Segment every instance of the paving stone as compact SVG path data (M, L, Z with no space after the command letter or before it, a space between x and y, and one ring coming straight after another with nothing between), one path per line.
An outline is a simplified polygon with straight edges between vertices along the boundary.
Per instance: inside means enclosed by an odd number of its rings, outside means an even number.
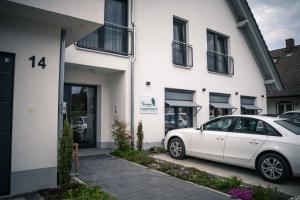
M118 158L108 156L96 155L90 156L80 157L80 161L79 178L87 182L101 186L103 190L110 193L120 200L150 200L154 199L157 200L161 199L166 200L182 199L187 200L221 200L230 199L229 197L207 189L155 171L143 167Z

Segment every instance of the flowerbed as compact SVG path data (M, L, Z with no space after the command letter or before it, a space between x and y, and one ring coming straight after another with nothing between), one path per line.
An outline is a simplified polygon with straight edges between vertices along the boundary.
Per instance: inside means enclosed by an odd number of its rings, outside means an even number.
M193 183L211 188L222 192L230 195L234 198L238 198L244 200L287 200L291 197L287 195L280 192L275 188L270 188L272 187L265 188L261 186L253 186L245 184L241 180L236 177L221 178L207 173L199 170L195 168L187 167L180 165L168 162L156 160L151 157L148 152L142 151L138 151L130 149L126 151L121 151L117 150L111 153L112 155L140 164L152 169L163 172L167 174Z

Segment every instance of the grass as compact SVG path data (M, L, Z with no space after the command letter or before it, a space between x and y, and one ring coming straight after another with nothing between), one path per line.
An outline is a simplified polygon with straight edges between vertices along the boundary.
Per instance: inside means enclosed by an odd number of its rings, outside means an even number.
M193 183L211 188L227 194L231 192L234 188L242 191L245 190L251 191L251 199L260 200L289 200L290 196L280 192L275 188L270 188L272 187L265 188L261 186L252 186L244 183L236 177L230 177L224 178L215 176L202 171L191 167L187 167L180 165L164 161L160 161L156 160L150 156L148 152L144 151L139 151L130 149L132 150L122 151L117 150L113 152L112 151L112 155L140 164L152 169L159 171L186 181L193 182Z
M84 184L76 183L72 183L68 189L64 191L63 190L58 188L56 189L51 189L43 190L39 192L41 196L42 196L47 200L58 200L62 199L67 200L116 200L114 197L109 194L105 192L98 186L92 186Z

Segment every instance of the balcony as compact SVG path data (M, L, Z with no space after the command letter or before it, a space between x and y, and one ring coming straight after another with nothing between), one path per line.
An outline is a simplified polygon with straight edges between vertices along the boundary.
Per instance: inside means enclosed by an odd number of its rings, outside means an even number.
M77 47L82 48L94 50L101 51L109 53L122 55L127 56L132 54L132 45L128 45L132 43L133 33L133 31L127 27L109 23L106 22L105 25L93 32L76 42Z
M184 67L189 68L193 67L193 49L191 45L178 41L173 41L172 44L172 58L173 64Z
M233 74L234 76L234 61L232 57L218 52L208 50L207 53L207 57L208 71L218 73L232 76Z

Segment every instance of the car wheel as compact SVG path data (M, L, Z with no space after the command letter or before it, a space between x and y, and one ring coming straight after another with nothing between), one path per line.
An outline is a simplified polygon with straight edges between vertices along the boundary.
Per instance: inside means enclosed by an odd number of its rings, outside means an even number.
M169 147L168 149L170 154L172 158L179 159L184 159L185 157L185 149L184 144L181 139L177 138L172 139L169 143Z
M276 183L280 183L288 180L291 174L291 173L289 165L285 159L281 156L277 154L273 153L267 153L260 158L258 164L258 169L260 176L261 176L266 180L270 182Z

